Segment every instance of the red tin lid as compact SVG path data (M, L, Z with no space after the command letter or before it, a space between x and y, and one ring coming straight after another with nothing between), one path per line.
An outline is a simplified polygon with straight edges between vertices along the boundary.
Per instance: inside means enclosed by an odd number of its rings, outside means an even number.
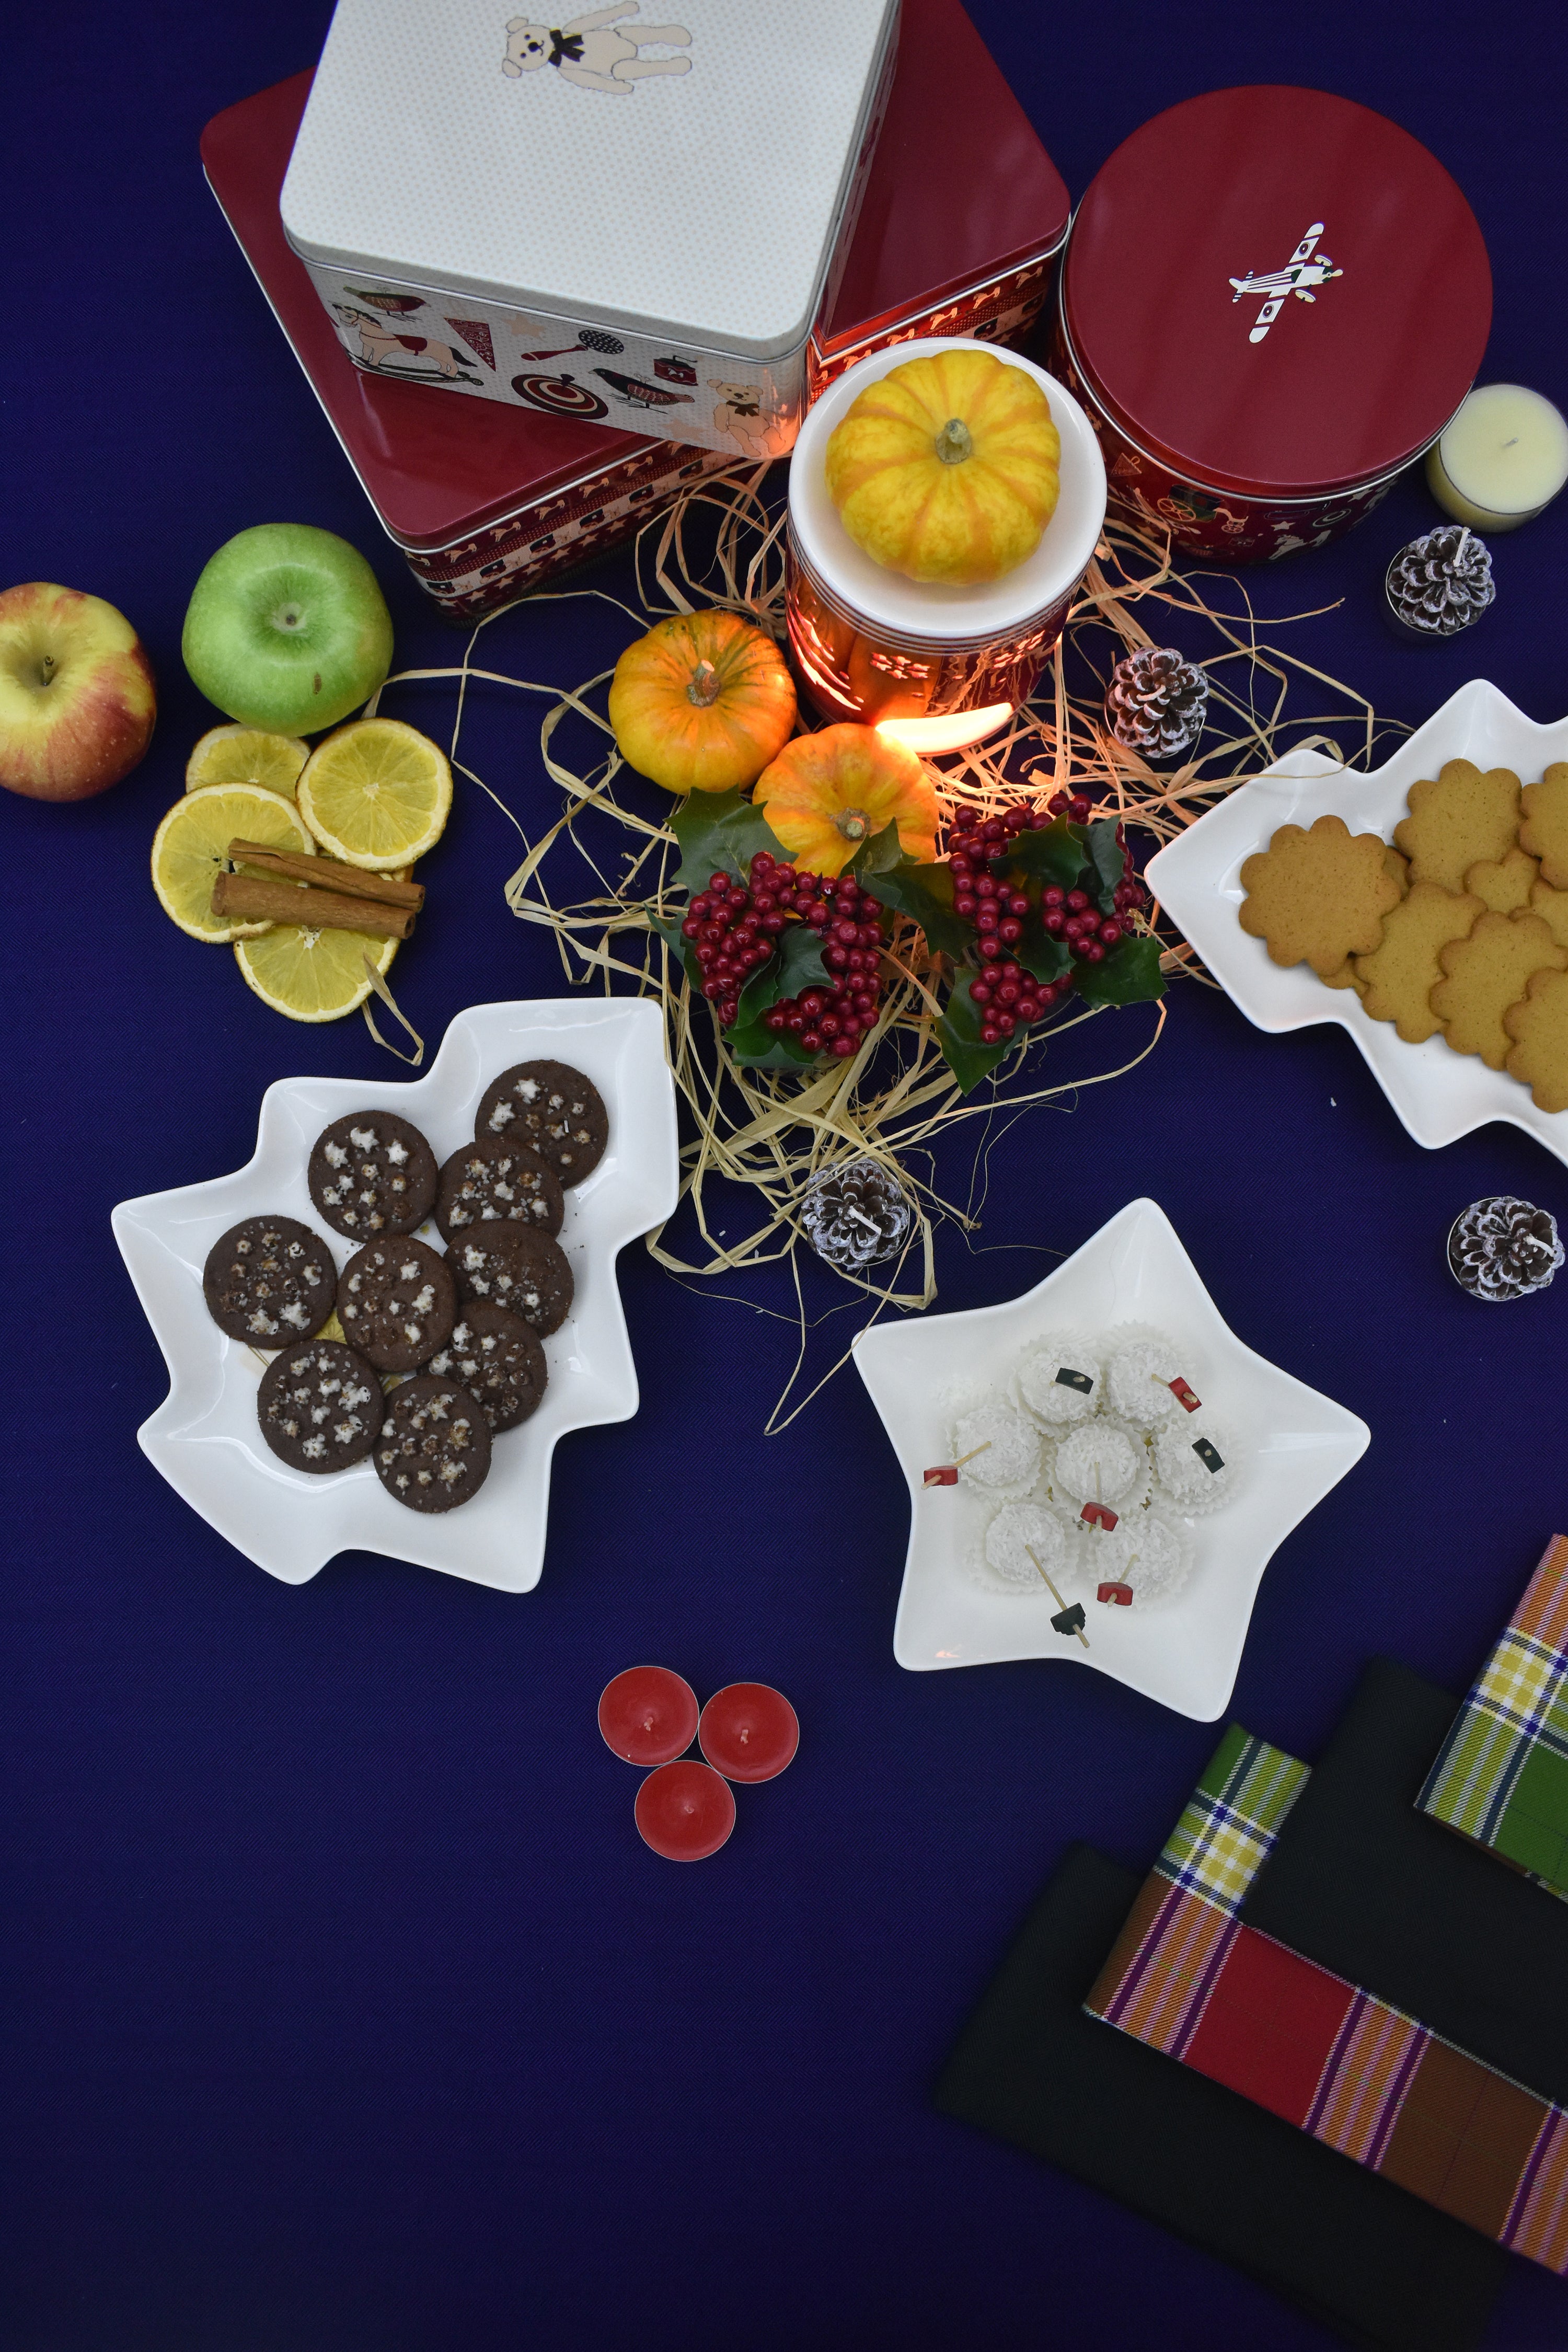
M879 327L1058 247L1066 233L1070 213L1068 191L959 0L903 0L899 52L887 110L844 269L830 310L814 331L824 352L864 340ZM936 162L939 152L963 159L959 169Z
M1447 424L1473 383L1490 328L1491 277L1479 226L1454 179L1419 142L1384 117L1349 100L1311 89L1266 85L1216 91L1166 110L1130 136L1100 170L1078 210L1063 268L1063 315L1083 380L1116 424L1163 466L1205 486L1258 498L1311 497L1371 480L1416 457Z
M205 127L200 149L209 184L383 525L405 548L436 550L655 445L649 437L521 411L494 400L468 400L366 376L348 360L303 265L283 237L279 205L282 184L312 79L307 70L223 111Z

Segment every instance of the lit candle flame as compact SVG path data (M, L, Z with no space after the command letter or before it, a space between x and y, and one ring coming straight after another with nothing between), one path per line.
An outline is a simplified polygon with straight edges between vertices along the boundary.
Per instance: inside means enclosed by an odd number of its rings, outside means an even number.
M876 731L920 754L933 755L966 749L996 730L1014 715L1012 703L997 703L976 709L932 717L892 718L879 721Z

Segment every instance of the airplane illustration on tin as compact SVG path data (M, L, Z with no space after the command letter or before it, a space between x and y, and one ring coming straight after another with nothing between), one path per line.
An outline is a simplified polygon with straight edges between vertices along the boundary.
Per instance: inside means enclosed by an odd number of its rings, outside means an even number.
M1249 342L1261 343L1291 293L1310 304L1317 299L1313 289L1343 274L1325 254L1312 257L1325 226L1321 221L1310 226L1283 269L1230 278L1234 303L1247 296L1260 294L1268 297L1248 336Z

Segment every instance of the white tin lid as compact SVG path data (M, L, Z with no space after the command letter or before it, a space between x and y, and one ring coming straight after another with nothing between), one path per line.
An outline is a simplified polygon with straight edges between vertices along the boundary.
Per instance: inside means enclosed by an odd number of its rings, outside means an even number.
M502 0L339 0L281 194L282 225L294 249L317 264L762 360L796 351L810 332L885 55L896 29L899 0L793 0L786 11L760 0L644 0L568 13L562 26L537 25Z
M872 354L842 374L816 403L801 428L789 466L789 520L798 551L832 595L869 624L900 638L971 645L1014 635L1075 589L1095 551L1104 522L1107 493L1103 458L1084 409L1053 377L1017 353L966 338L904 341ZM1032 376L1046 395L1060 440L1058 503L1033 555L997 580L967 585L916 582L879 563L850 539L829 496L826 477L826 441L861 391L909 361L952 350L984 351Z

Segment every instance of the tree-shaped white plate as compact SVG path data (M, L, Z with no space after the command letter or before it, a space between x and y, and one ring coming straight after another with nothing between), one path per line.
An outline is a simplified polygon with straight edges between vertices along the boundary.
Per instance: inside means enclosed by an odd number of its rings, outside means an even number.
M910 1492L911 1530L893 1639L897 1662L915 1671L1045 1657L1088 1665L1196 1720L1218 1717L1232 1691L1262 1572L1279 1543L1358 1461L1371 1439L1363 1421L1247 1348L1226 1327L1164 1213L1150 1199L1133 1201L1032 1291L994 1307L868 1329L855 1343L855 1359L903 1468ZM989 1386L1005 1393L1017 1360L1032 1339L1065 1327L1098 1333L1124 1323L1150 1324L1191 1345L1198 1392L1245 1449L1246 1477L1221 1510L1185 1522L1195 1556L1188 1583L1170 1602L1147 1608L1088 1605L1088 1650L1049 1625L1057 1605L1047 1591L1015 1596L984 1590L964 1565L988 1514L972 1487L923 1486L925 1468L950 1460L954 1399Z
M1309 827L1320 815L1337 814L1355 832L1372 831L1391 842L1412 782L1436 774L1446 761L1465 758L1480 769L1509 767L1526 783L1538 780L1548 764L1568 759L1568 719L1545 727L1527 719L1489 681L1473 680L1462 688L1383 765L1368 773L1347 770L1313 751L1293 751L1231 793L1149 862L1146 882L1238 1008L1258 1028L1276 1034L1321 1023L1335 1023L1349 1032L1412 1139L1428 1149L1447 1145L1490 1120L1514 1124L1539 1139L1558 1159L1568 1160L1568 1114L1537 1110L1527 1086L1474 1056L1455 1053L1438 1034L1418 1046L1400 1040L1392 1023L1371 1020L1353 990L1327 988L1305 964L1281 968L1240 926L1241 864L1288 822Z
M429 1073L414 1083L298 1077L275 1083L263 1097L256 1155L242 1171L209 1181L121 1203L112 1213L113 1232L169 1369L170 1395L138 1432L142 1450L178 1493L241 1552L281 1580L305 1582L341 1549L376 1551L511 1592L531 1590L542 1571L552 1450L565 1432L631 1417L639 1394L615 1270L617 1252L673 1212L678 1192L676 1116L658 1007L644 1001L503 1003L469 1009L453 1020ZM610 1126L607 1150L585 1182L568 1191L562 1240L576 1280L572 1315L544 1343L551 1378L539 1410L522 1425L496 1438L490 1476L474 1500L450 1515L422 1517L385 1493L370 1461L326 1476L296 1472L272 1454L258 1433L255 1396L267 1359L221 1332L205 1307L201 1276L210 1247L231 1225L258 1213L288 1213L325 1234L306 1187L307 1159L316 1136L328 1122L360 1108L395 1110L425 1133L440 1162L471 1138L483 1088L512 1063L537 1058L560 1059L590 1076L606 1103ZM330 1244L340 1271L355 1245L334 1234ZM433 1226L420 1234L439 1248Z

